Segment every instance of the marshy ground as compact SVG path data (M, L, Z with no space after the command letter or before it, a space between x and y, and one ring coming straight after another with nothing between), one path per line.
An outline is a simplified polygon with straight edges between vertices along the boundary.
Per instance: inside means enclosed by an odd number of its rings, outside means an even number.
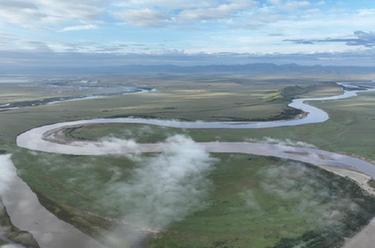
M155 82L145 79L142 83L146 86L156 87L158 92L145 94L114 96L107 98L25 108L0 113L0 148L12 153L14 162L19 174L38 195L42 204L57 216L96 238L103 238L136 204L123 197L124 193L113 189L131 182L136 169L146 165L154 156L141 156L134 158L108 156L100 157L71 156L31 152L15 147L14 141L17 134L33 127L62 121L100 117L135 116L190 120L271 120L295 117L299 114L286 106L293 97L332 95L341 93L341 89L334 84L320 80L313 80L308 83L301 83L299 79L250 81L245 78L224 78L214 80L185 78L165 79ZM293 162L261 157L234 154L230 155L217 154L211 167L203 173L202 184L203 193L199 197L199 207L189 210L184 218L173 221L157 234L150 234L146 244L150 247L291 247L304 243L308 247L336 247L343 243L343 236L351 236L375 215L374 199L361 190L355 183L322 170ZM326 103L313 103L328 112L332 118L327 123L273 129L241 130L200 129L184 130L143 125L96 125L67 129L64 133L68 139L93 140L111 137L133 139L140 143L161 141L175 134L184 134L196 141L242 141L270 137L274 139L300 141L313 144L322 149L345 153L375 161L374 153L375 139L370 134L375 133L374 105L373 92L355 98ZM8 85L1 97L3 103L18 98L20 93L12 94L12 87ZM32 97L22 90L25 99L37 99L41 97L36 89ZM186 84L194 80L195 84Z

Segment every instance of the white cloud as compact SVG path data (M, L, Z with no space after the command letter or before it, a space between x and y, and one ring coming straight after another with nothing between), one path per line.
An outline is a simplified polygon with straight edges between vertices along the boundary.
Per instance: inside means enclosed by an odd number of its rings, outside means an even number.
M118 181L107 186L107 197L100 203L112 206L127 206L123 222L130 227L130 230L125 230L121 227L114 231L129 243L130 248L145 237L144 230L160 231L173 222L182 220L190 213L201 209L205 206L206 198L210 188L210 182L206 177L208 172L216 160L210 157L210 155L204 148L186 136L176 135L167 139L163 147L163 151L158 155L147 159L139 157L134 159L140 164L135 170L129 182ZM112 242L116 240L110 235L108 235ZM111 145L114 147L118 144L116 142ZM122 143L118 145L121 150ZM122 247L129 247L124 244ZM120 247L117 243L116 247Z
M71 0L20 0L12 1L0 0L0 16L3 23L8 23L18 25L24 27L38 27L58 24L62 24L74 21L79 22L85 21L90 23L91 22L100 20L103 16L108 15L113 16L132 25L141 26L154 26L164 24L168 24L171 20L181 18L192 20L229 18L239 10L244 10L253 4L254 0L233 0L223 3L212 0L183 2L175 0L160 0L152 1L148 0L138 1L120 1L112 0L108 1L94 0L83 0L79 1Z
M327 37L345 37L358 30L371 33L375 24L375 9L371 8L344 9L330 6L323 1L301 0L195 0L188 1L170 0L80 0L16 0L12 1L0 0L0 28L10 34L17 36L13 41L8 38L0 36L2 50L20 49L44 51L50 49L59 52L105 52L120 53L133 52L160 53L167 50L183 50L189 53L209 52L272 53L343 52L352 49L346 44L317 44L303 45L289 44L282 40L311 39L323 39ZM93 30L99 28L108 34L99 40L99 33L92 31L89 37L82 37L65 34L54 34L58 32ZM35 37L31 32L22 34L15 27L32 28L32 33L37 29ZM118 44L141 43L147 45L137 48ZM149 30L156 27L164 27L163 34ZM268 35L273 33L281 33L284 37ZM108 27L119 32L108 32ZM149 36L141 32L151 32Z
M69 26L65 27L60 30L61 32L72 31L90 30L91 30L99 28L98 27L97 25L91 24L83 24L81 25Z
M131 24L137 26L158 26L164 23L170 22L170 18L166 15L153 9L146 8L144 9L129 10L125 11L119 12L114 13L114 16L121 20L127 22L125 23Z
M290 10L294 10L302 8L305 8L311 6L310 2L308 1L289 1L285 3L285 5L286 9Z
M41 20L47 17L44 13L40 12L38 8L34 3L25 1L0 1L0 19L4 22L18 25L23 26L30 26L32 20L36 21Z
M121 20L121 21L138 26L156 26L172 24L192 23L209 20L214 20L229 19L240 13L256 6L256 2L252 0L234 0L223 3L212 1L202 1L199 3L195 1L187 3L170 0L161 0L157 1L141 1L136 3L131 1L125 4L117 4L121 10L115 11L114 16Z
M71 21L91 21L97 19L102 14L103 14L109 2L97 0L83 0L79 1L69 0L18 0L14 1L0 0L0 14L1 22L13 24L25 27L37 28L42 26L46 26L54 24L62 24Z
M271 6L275 6L282 9L287 10L294 10L308 7L312 5L310 1L304 0L290 0L286 1L284 0L269 0L269 2ZM318 3L319 5L322 3Z
M256 6L256 3L252 1L235 1L228 3L220 4L216 6L212 6L207 8L194 8L185 10L180 13L177 18L181 18L183 20L204 20L230 18L240 12L245 11Z
M41 12L46 13L51 19L64 20L74 19L83 20L91 20L98 17L104 11L110 2L98 0L78 0L80 1L74 0L34 0Z

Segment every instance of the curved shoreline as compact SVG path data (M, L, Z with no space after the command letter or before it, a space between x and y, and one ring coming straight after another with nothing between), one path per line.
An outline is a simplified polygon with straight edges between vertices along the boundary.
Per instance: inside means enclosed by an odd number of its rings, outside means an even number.
M303 118L297 119L260 122L207 122L199 121L193 122L173 120L148 119L138 118L106 118L65 122L34 128L19 135L16 141L18 146L30 150L61 154L78 155L91 155L126 154L138 152L145 153L157 153L163 150L165 144L161 143L147 144L137 144L130 142L125 142L120 145L115 147L109 142L88 141L86 142L81 141L67 142L63 140L59 140L57 133L63 129L78 126L96 124L109 124L122 123L145 124L179 128L195 129L199 128L204 129L220 128L227 129L239 129L268 128L303 125L308 124L319 123L329 120L329 115L325 111L304 102L307 101L320 101L344 99L356 96L360 92L367 92L363 90L357 90L353 91L345 91L342 95L327 97L295 99L288 106L301 110L306 113ZM375 165L363 160L346 155L326 151L315 148L307 147L296 147L284 145L264 143L236 142L203 142L199 145L208 152L217 153L240 153L274 157L293 160L310 164L324 168L324 167L339 168L358 172L375 179ZM375 89L369 89L366 91L375 91Z
M20 229L31 233L41 248L62 248L71 247L94 248L104 248L102 245L70 224L59 219L45 208L40 203L36 194L31 189L17 174L16 169L11 160L11 155L7 154L4 155L0 155L0 172L6 174L5 182L0 179L0 185L6 186L0 190L2 200L4 205L13 225Z
M71 127L82 125L99 124L141 124L152 125L176 128L197 129L246 129L271 128L303 125L321 123L327 121L329 117L328 113L323 110L304 102L319 101L327 101L345 99L357 96L358 93L375 91L375 88L365 90L354 90L350 91L344 90L343 94L334 96L313 98L303 98L295 99L287 106L303 111L305 114L301 117L303 118L271 121L212 121L208 122L204 121L190 121L172 120L154 119L129 117L117 118L99 118L95 119L64 122L53 124L35 128L20 134L17 138L17 145L24 148L37 150L39 149L28 147L24 147L26 136L31 136L37 133L49 131L56 129Z
M0 104L0 111L16 110L21 108L41 106L48 105L52 105L69 102L81 101L97 99L100 99L112 96L133 94L148 93L156 91L156 88L138 87L130 87L125 91L114 94L98 94L78 96L66 96L46 98L38 100L29 100L17 102L8 103L4 103Z

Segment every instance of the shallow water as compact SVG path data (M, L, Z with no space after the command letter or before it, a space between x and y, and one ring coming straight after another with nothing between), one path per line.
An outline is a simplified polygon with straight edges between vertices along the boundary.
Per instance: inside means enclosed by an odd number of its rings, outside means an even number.
M45 105L53 105L66 102L82 101L87 100L98 99L116 95L122 95L153 92L156 90L154 88L134 87L128 87L127 89L117 93L105 94L98 94L79 96L74 96L56 97L48 98L37 100L32 100L16 102L0 104L0 111L5 111L23 108L27 107L31 107Z
M103 248L100 244L71 225L59 219L42 206L34 192L30 188L17 174L14 166L11 160L11 155L0 155L0 173L8 176L5 178L0 176L0 189L1 197L12 222L16 226L20 229L31 233L40 246L42 248L65 248L69 247L96 248Z
M77 141L69 143L55 135L60 129L82 125L110 123L129 123L146 124L178 128L226 128L230 129L241 128L266 128L303 125L328 121L329 115L324 111L305 102L310 101L325 101L343 99L356 96L359 91L345 91L343 95L329 97L298 99L293 100L288 106L299 109L307 113L304 117L299 119L259 122L206 122L200 121L192 122L173 120L169 120L134 118L123 118L83 120L53 124L35 128L21 134L17 138L17 145L27 149L52 153L78 155L97 155L120 154L139 152L161 152L166 144L161 143L149 144L136 144L125 141L119 144L96 142L87 142ZM66 247L95 247L93 246L86 246L87 236L78 234L76 229L71 230L68 224L57 219L41 206L27 185L18 178L10 193L1 196L6 198L5 204L15 225L34 234L36 239L45 247L64 247L62 246L48 246L48 242L54 242L58 245L66 238L72 242L79 242ZM345 155L325 151L310 147L298 147L260 142L256 143L242 142L206 142L199 145L208 152L233 153L241 153L275 157L303 162L319 166L329 166L349 169L363 173L375 179L375 165L363 160ZM23 202L29 199L32 207L28 208ZM54 234L44 237L44 232L51 233L52 229ZM82 241L82 245L76 246ZM35 217L38 221L35 224ZM52 221L43 221L44 219Z

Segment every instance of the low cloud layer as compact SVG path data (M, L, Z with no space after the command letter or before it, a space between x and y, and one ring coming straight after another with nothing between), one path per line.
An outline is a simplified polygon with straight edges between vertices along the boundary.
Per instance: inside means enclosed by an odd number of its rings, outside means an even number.
M351 212L359 211L360 206L351 199L349 193L338 193L337 185L328 181L333 179L330 179L325 175L314 169L302 164L294 162L290 162L284 166L277 165L268 167L260 172L260 176L264 179L261 183L262 188L267 192L281 198L281 199L295 202L297 205L295 210L297 215L305 215L309 213L313 216L321 216L321 219L306 219L312 225L316 225L323 227L330 225L340 225L344 219L345 215Z
M284 146L288 146L305 147L313 148L317 147L315 145L300 141L296 141L289 139L279 140L281 139L276 139L268 137L265 137L264 140L266 143L277 144Z
M287 41L292 42L296 44L301 44L310 45L320 43L343 43L349 46L363 46L368 48L372 48L375 47L375 32L355 31L352 37L342 38L336 38L314 39L288 39L284 41Z
M259 142L263 143L276 144L283 146L305 147L312 148L316 148L316 146L312 144L307 143L302 141L295 141L290 139L286 139L280 140L282 139L277 139L269 137L264 137L262 140L256 139L249 138L251 139L245 139L246 142L253 142L257 143Z
M14 244L8 244L0 246L0 248L25 248L25 247L20 245Z
M215 161L201 146L185 136L177 135L168 138L162 152L158 155L147 158L139 158L131 157L137 161L139 165L132 174L130 181L124 182L120 181L109 186L107 190L107 195L112 199L118 199L121 206L127 206L123 220L124 226L119 227L114 230L114 235L110 238L109 242L121 247L131 247L141 241L148 235L161 230L173 222L181 220L189 214L205 206L205 200L210 188L210 182L206 177L207 173ZM121 243L116 237L124 238L124 234L128 244ZM102 204L112 204L110 201Z

